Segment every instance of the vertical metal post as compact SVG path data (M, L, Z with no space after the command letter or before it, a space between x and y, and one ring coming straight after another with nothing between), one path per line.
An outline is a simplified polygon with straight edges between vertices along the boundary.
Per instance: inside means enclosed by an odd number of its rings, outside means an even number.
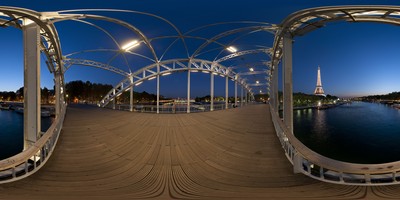
M229 79L227 75L226 78L225 85L226 83L225 88L225 109L228 109L228 97L229 99L228 95L229 91L228 90Z
M293 134L293 105L292 98L293 94L292 89L292 46L293 40L290 35L286 35L284 38L283 43L283 79L284 83L283 88L283 119L284 123L290 132L291 133Z
M278 114L279 110L279 93L278 89L279 81L279 70L277 64L273 72L273 82L272 80L273 88L272 86L273 92L273 98L274 109L277 114Z
M22 29L23 30L24 54L24 150L25 150L37 141L38 138L40 138L41 122L40 114L41 112L40 102L41 98L40 89L40 50L39 46L40 42L40 27L36 24L27 19L24 19L24 25Z
M130 107L130 112L134 111L133 110L133 102L134 98L133 100L134 96L133 97L134 93L134 89L133 80L133 76L130 76L130 85L131 83L130 92L130 105L129 109Z
M214 109L214 75L215 74L211 73L211 79L210 77L211 82L210 91L210 97L211 95L210 99L211 97L210 104L210 111L213 111Z
M243 107L243 84L241 87L241 97L240 106Z
M61 83L61 76L59 71L56 71L55 74L55 107L55 116L56 120L58 118L61 111L61 106L64 102L61 101L61 87L60 89Z
M234 96L235 94L234 101L235 101L234 104L236 108L237 106L237 75L235 78L235 92Z
M187 113L190 113L190 90L191 84L190 80L191 76L189 75L191 75L190 68L190 62L189 64L188 73L187 88Z
M157 103L156 107L157 109L157 113L159 113L159 109L160 93L160 67L158 63L157 65L157 100L156 105Z
M116 91L114 87L113 92L113 104L112 109L114 109L115 111L116 107L116 95L115 97Z
M248 98L247 94L248 96L248 92L246 87L244 87L244 104L246 107L247 104Z

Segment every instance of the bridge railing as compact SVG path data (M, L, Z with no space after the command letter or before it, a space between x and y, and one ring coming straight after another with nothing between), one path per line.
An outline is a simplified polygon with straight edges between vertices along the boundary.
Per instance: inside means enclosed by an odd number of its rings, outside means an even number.
M187 113L187 106L185 105L161 105L159 108L159 113ZM134 105L133 110L135 112L152 113L156 113L157 111L157 106L155 105ZM204 104L200 105L196 104L192 104L191 106L190 104L190 113L203 112L207 112L211 110L211 106L208 104ZM130 109L130 105L126 104L117 104L114 109L129 111ZM226 109L225 104L225 103L221 104L214 104L213 106L213 110L222 110ZM228 109L233 108L234 108L234 104L233 103L229 103L228 105ZM111 108L111 105L107 106ZM240 107L240 105L237 106Z
M56 120L37 142L24 151L16 155L6 159L0 161L0 184L3 183L11 182L22 179L34 173L40 169L47 161L50 157L53 152L59 137L62 128L66 110L66 106L67 105L63 104L59 114L59 116Z
M328 158L313 151L300 142L293 134L288 131L278 113L273 110L271 105L271 113L272 119L276 132L286 156L293 166L295 173L302 173L308 176L321 181L332 183L348 185L387 185L400 184L400 162L394 162L379 164L359 164L344 162Z

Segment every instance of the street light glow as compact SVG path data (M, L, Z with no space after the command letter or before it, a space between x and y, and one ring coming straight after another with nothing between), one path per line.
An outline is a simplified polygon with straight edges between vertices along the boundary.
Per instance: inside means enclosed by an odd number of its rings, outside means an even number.
M256 84L259 84L259 81L257 79Z
M162 76L170 75L172 73L170 72L166 72L168 73L163 73Z
M250 72L253 72L254 70L254 68L249 68Z
M139 82L134 85L137 86L143 83L144 82Z
M133 48L139 45L140 43L139 44L138 40L134 40L122 46L121 49L125 51L128 51Z
M233 53L236 53L237 51L238 50L234 47L232 46L230 46L226 48L227 50Z

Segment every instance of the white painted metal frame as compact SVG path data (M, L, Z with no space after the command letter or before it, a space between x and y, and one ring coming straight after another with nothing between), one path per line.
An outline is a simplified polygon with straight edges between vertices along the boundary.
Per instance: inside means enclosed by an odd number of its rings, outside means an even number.
M0 184L22 179L34 173L45 164L52 153L57 142L62 126L65 114L63 66L60 45L57 31L53 25L47 23L45 19L46 13L40 13L26 9L0 6L0 15L11 18L6 24L22 29L24 34L24 90L25 98L24 105L25 109L24 116L24 136L27 140L24 146L24 151L12 157L0 161L0 173L2 174ZM54 73L56 89L56 119L46 133L40 134L40 66L39 50L44 53L47 59L46 63L50 72Z
M309 9L297 12L287 17L281 25L275 36L274 46L273 50L270 83L270 106L271 114L277 135L288 159L293 164L295 173L302 173L315 179L332 183L348 185L391 185L400 183L400 161L380 164L359 164L343 162L331 159L323 156L311 150L299 141L293 134L292 97L292 39L296 36L303 35L318 28L324 27L327 23L337 21L360 22L373 22L386 23L396 25L400 25L400 6L338 6L336 7L325 7ZM283 93L284 98L283 105L283 119L280 118L278 112L279 108L278 89L278 66L283 56Z
M133 73L129 76L116 85L109 93L107 93L99 103L97 106L104 107L111 101L115 98L120 95L125 91L128 91L129 87L133 86L139 83L157 78L161 75L163 75L181 71L187 71L190 73L205 71L209 72L211 77L215 75L220 75L228 77L233 80L240 81L241 86L246 84L246 82L238 77L237 74L221 64L205 60L197 59L175 59L173 60L169 60L163 61L157 64L153 64L143 68ZM157 96L159 97L159 91L157 91ZM159 80L157 86L159 89ZM157 102L160 103L158 98ZM132 83L131 80L131 76L132 78ZM187 91L190 92L190 89Z

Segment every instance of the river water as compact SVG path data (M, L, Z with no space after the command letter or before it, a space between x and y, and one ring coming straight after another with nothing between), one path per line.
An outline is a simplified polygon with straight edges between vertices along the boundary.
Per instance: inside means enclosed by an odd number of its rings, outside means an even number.
M4 159L19 153L23 150L23 114L16 113L15 111L9 110L0 110L0 160ZM47 130L50 126L54 120L54 118L50 117L45 118L41 117L41 128L43 132Z
M354 102L350 104L346 104L333 108L325 110L319 110L311 109L294 111L294 133L296 137L311 149L325 156L338 160L356 163L382 163L396 161L400 161L400 110L382 104L362 102Z

